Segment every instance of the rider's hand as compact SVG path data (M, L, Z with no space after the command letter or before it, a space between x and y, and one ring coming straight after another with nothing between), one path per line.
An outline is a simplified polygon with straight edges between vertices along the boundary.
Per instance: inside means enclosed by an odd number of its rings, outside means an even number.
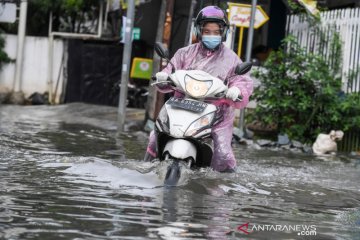
M167 73L163 72L158 72L157 74L156 72L156 76L155 74L157 82L161 83L162 82L166 82L169 76Z
M234 101L238 98L241 92L240 89L234 86L232 87L231 87L227 90L226 94L226 98L230 99Z

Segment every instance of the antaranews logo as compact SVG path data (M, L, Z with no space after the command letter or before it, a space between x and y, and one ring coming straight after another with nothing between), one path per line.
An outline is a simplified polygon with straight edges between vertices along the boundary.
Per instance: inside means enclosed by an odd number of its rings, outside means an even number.
M248 222L246 223L238 226L237 229L240 232L245 234L249 234L256 231L260 232L261 231L265 232L265 231L286 232L295 232L298 234L296 235L305 236L316 236L317 232L316 231L316 225L285 225L275 224L277 225L271 224L251 224Z
M242 225L238 226L237 230L238 230L246 234L250 234L252 232L249 232L249 223L249 222Z

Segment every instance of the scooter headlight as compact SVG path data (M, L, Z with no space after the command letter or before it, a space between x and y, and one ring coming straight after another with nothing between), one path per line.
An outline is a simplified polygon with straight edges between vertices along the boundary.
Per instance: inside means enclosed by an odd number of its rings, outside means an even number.
M196 120L189 126L184 135L187 136L192 136L196 135L199 131L199 130L207 128L211 125L215 116L215 112L212 112L208 114L203 116Z
M197 98L205 96L211 87L213 83L213 81L212 80L208 80L200 81L195 79L188 75L186 75L184 81L185 79L185 88L186 92L190 94L193 97Z
M165 132L169 132L169 119L165 105L161 110L158 115L157 122L156 120L157 124L156 124L158 128L158 129Z

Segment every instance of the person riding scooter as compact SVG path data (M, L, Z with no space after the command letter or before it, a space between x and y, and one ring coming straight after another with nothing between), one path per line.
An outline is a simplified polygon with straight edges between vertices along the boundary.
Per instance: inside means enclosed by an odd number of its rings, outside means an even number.
M234 112L234 108L244 108L248 103L253 90L253 80L247 75L240 76L235 74L236 66L242 62L237 55L230 49L225 46L222 42L226 41L227 34L229 29L229 23L226 14L219 7L213 6L209 6L202 9L198 14L195 21L195 34L198 42L189 46L179 49L175 54L166 68L156 74L156 78L158 82L166 82L174 66L176 70L202 70L222 80L228 79L228 90L226 93L226 98L232 101L232 104L224 104L220 106L223 116L223 121L213 128L212 136L214 143L214 152L211 163L211 166L214 170L222 172L234 172L236 167L236 160L232 150L231 143L233 130ZM154 131L151 131L149 142L145 156L145 160L150 160L157 157L156 150L156 141ZM166 88L166 83L164 84L158 84L158 90L162 92L171 92L170 88ZM243 101L236 101L239 97Z

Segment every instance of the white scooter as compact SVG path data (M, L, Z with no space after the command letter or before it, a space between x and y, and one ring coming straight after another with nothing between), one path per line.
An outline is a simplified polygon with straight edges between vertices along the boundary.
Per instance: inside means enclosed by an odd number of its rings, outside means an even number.
M169 77L167 84L174 90L184 94L183 98L172 97L165 103L159 113L155 123L155 131L157 142L157 152L159 161L169 160L171 161L166 174L164 184L170 186L176 185L181 175L181 167L189 168L194 167L210 167L213 152L213 142L211 137L212 129L217 123L221 122L223 117L218 107L211 103L215 100L223 99L228 88L223 81L203 71L197 70L175 70L173 66L173 72ZM236 68L235 75L241 75L247 73L252 67L252 63L242 63ZM168 51L162 45L157 43L155 49L158 55L166 60L171 64L168 57ZM165 83L154 82L153 85Z

